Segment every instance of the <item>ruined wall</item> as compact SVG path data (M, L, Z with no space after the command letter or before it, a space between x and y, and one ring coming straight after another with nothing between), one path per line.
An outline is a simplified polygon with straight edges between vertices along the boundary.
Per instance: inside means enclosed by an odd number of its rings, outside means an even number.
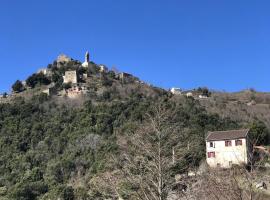
M63 75L64 83L69 83L76 84L77 82L77 75L76 71L67 71L66 70L65 75L64 77Z

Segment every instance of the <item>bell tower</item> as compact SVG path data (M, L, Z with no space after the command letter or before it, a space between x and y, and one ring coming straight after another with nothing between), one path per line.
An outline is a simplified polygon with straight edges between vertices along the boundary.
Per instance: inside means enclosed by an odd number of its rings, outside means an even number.
M89 67L90 57L90 55L88 51L86 51L85 56L85 62L81 65L86 68Z
M85 58L85 62L89 62L90 60L90 55L88 51L86 51Z

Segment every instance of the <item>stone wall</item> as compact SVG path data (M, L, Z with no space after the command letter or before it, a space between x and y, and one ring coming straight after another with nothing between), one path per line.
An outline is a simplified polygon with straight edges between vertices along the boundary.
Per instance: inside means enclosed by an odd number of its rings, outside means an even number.
M67 62L71 61L71 58L63 54L59 55L57 58L57 62Z

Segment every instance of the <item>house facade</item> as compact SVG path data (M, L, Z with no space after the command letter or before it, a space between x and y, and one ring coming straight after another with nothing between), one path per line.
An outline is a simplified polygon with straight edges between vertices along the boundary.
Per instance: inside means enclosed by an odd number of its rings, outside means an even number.
M220 131L213 132L209 132L206 139L206 160L209 166L215 168L213 167L229 168L233 165L245 165L249 163L250 154L251 150L248 136L249 130L245 129L243 130Z

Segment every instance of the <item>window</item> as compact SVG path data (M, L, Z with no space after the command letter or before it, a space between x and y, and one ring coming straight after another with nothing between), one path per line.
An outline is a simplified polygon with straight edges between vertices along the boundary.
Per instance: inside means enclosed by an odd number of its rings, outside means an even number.
M232 161L229 161L229 165L231 168L232 164Z
M232 146L232 142L228 140L229 141L225 141L225 145L226 147L231 146Z
M242 140L238 139L239 140L235 140L235 146L242 146Z
M208 152L208 158L214 158L215 156L215 152Z
M210 147L214 147L212 148L216 147L214 146L214 142L210 142Z

